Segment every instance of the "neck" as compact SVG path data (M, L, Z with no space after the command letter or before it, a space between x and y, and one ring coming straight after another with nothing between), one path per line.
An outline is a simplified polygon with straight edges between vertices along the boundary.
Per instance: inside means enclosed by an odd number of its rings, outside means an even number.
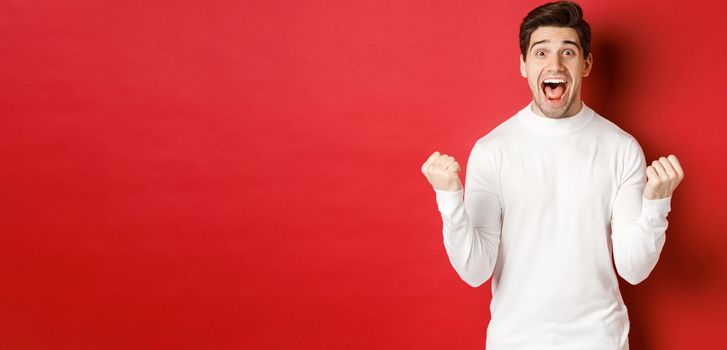
M576 97L574 103L570 105L566 111L562 115L549 116L542 112L537 103L536 104L534 100L531 104L531 110L537 115L543 117L554 119L558 119L571 117L575 115L581 111L583 104L580 97Z
M577 132L587 125L594 117L595 113L583 102L579 111L575 114L569 117L556 118L546 117L536 114L532 101L530 105L525 107L517 114L517 118L521 125L533 132L537 134L550 135L565 135Z

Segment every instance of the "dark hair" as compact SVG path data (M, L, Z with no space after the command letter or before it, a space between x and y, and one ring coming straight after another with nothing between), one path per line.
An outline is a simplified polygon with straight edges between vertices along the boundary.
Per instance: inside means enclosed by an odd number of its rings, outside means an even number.
M583 13L581 8L578 4L568 1L559 1L544 4L530 11L521 23L519 36L520 50L524 60L526 60L528 47L532 33L539 27L545 26L564 27L568 27L574 29L578 35L584 58L586 58L590 52L591 30L589 25L583 18Z

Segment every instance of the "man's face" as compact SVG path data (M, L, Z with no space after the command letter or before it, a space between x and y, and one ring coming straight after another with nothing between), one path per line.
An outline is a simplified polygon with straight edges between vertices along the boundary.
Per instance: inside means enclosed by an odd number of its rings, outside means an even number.
M562 118L572 116L579 112L581 108L580 90L582 78L589 75L592 64L592 56L589 52L589 56L584 58L578 35L574 29L565 27L538 27L531 35L526 60L520 55L520 68L522 76L527 78L534 102L532 108L535 113L549 118Z

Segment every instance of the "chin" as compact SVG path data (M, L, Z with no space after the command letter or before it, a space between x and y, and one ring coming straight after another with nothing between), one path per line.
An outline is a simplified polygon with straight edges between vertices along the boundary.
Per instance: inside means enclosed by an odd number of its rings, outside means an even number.
M542 114L549 118L557 119L562 118L566 116L571 105L572 105L572 101L563 101L560 105L556 106L552 106L544 101L546 97L540 96L540 97L535 104Z

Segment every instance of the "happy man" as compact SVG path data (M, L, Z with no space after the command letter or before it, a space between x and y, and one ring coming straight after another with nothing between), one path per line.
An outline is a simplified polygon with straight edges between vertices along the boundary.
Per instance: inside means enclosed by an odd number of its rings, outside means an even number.
M462 279L475 288L492 277L491 320L487 329L487 349L587 349L628 350L629 318L619 288L616 273L631 284L642 282L655 267L665 242L665 234L672 193L685 175L675 155L660 158L647 167L642 149L635 138L585 105L581 99L581 81L591 72L593 60L590 50L590 28L576 3L558 2L541 5L525 17L520 28L520 70L531 90L532 102L476 142L468 159L466 182L463 190L458 174L461 168L453 157L435 151L422 166L422 171L434 189L443 224L444 245L451 264Z

